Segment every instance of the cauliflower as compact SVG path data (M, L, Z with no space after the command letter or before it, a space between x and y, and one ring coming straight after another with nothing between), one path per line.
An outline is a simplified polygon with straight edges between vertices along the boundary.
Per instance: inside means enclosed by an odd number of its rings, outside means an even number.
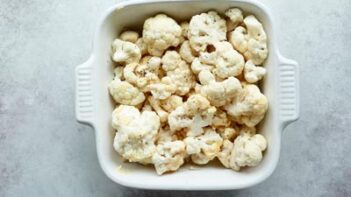
M138 162L144 164L151 163L152 156L156 150L155 142L157 133L160 126L160 121L158 116L154 112L148 111L139 112L138 109L132 106L121 105L113 111L113 116L112 118L113 122L112 124L117 130L113 145L115 150L124 158L131 162Z
M185 61L181 60L180 55L175 51L167 51L163 57L162 58L162 67L166 72L166 76L168 76L171 80L173 84L177 87L175 93L175 94L183 96L184 95L188 93L195 84L195 78L191 71L188 64Z
M212 120L214 115L216 111L216 108L210 105L209 101L204 97L195 93L194 95L190 96L186 102L181 106L177 108L169 114L168 118L168 122L171 130L174 131L186 128L188 129L187 136L195 136L199 135L203 133L203 128L212 124Z
M225 105L226 103L234 98L240 94L242 90L242 88L239 80L234 77L230 77L227 79L223 81L219 82L216 81L215 78L211 72L207 70L204 70L199 73L199 78L200 82L203 86L200 89L201 94L207 98L210 102L212 105L217 107Z
M147 46L145 42L144 42L142 38L139 38L135 43L138 47L140 49L141 55L145 55L148 54Z
M240 26L230 33L229 40L232 44L234 48L243 54L247 60L251 60L256 65L261 65L264 61L268 55L267 44L267 37L262 25L253 15L245 17L244 22L246 29L244 27Z
M168 115L169 115L168 112L167 112L161 108L159 100L158 100L153 97L148 97L148 100L153 109L155 110L159 117L161 122L163 123L167 121Z
M240 170L240 167L250 166L251 167L256 166L261 162L262 158L262 151L266 150L267 144L266 140L262 135L258 134L252 136L245 134L237 137L234 142L233 148L231 152L229 165L233 170L238 171Z
M161 61L161 59L157 57L153 57L147 56L142 59L141 63L134 63L128 64L125 66L124 73L125 80L132 84L136 85L139 88L145 93L148 89L148 85L159 82L160 81L159 76Z
M210 71L214 69L214 66L212 65L204 64L200 62L199 58L195 58L192 63L191 66L191 68L194 73L194 74L198 74L203 70L208 70Z
M182 22L180 25L180 26L182 30L182 35L184 39L188 39L189 25L189 23L187 22Z
M268 107L268 103L266 97L262 94L257 86L253 84L244 85L243 92L240 96L231 103L226 105L225 108L228 114L234 118L238 123L247 125L248 127L252 127L256 125L263 119Z
M156 56L162 56L163 52L170 47L175 47L179 45L181 40L182 29L181 28L174 19L171 18L164 14L159 14L155 16L148 19L144 22L143 33L143 40L148 47L148 51L151 55Z
M229 77L231 76L235 76L240 75L244 67L244 59L242 55L236 51L230 43L225 41L220 42L214 43L214 48L216 49L212 52L201 52L199 58L200 62L206 64L214 65L216 67L213 71L214 74L220 78L224 79Z
M172 80L168 77L163 77L160 83L151 84L150 83L149 88L153 97L157 99L163 100L168 98L171 94L175 92L177 88L173 83Z
M121 32L120 38L121 40L126 41L133 43L136 43L139 37L139 34L137 32L133 31L126 31L122 33Z
M222 164L227 168L230 168L230 158L233 147L233 143L229 140L225 139L223 142L223 144L220 151L217 156L217 157Z
M184 158L186 154L185 147L185 143L182 141L168 141L157 145L156 151L154 155L152 157L152 163L154 164L157 174L161 175L166 172L171 171L176 171L184 162Z
M125 105L137 105L141 103L145 100L145 96L144 95L140 90L129 83L125 81L121 81L120 79L116 78L114 80L109 83L109 91L114 100L118 103Z
M125 41L119 39L115 39L112 45L112 50L113 54L112 58L115 62L119 63L123 63L126 64L139 62L141 55L140 48L139 50L138 46L131 42Z
M230 126L231 122L228 118L226 113L220 109L217 109L215 114L214 115L212 122L212 126L215 127L226 127Z
M228 20L227 21L227 30L228 32L234 30L239 24L243 22L243 16L242 11L238 8L229 8L225 13L225 15L230 19Z
M191 160L196 164L202 165L206 164L217 156L220 150L223 141L221 137L215 131L210 128L206 128L204 134L202 135L193 137L193 136L185 138L184 141L186 145L186 150L187 154L191 156Z
M186 62L190 64L191 63L192 63L196 55L192 48L191 48L190 44L188 40L184 41L181 45L180 50L179 48L179 53L182 59L186 61Z
M229 127L225 127L221 126L216 128L217 133L219 133L221 137L225 140L232 140L236 138L240 133L239 132L236 128Z
M114 73L114 79L124 80L123 71L124 68L121 66L117 66L116 68L115 66Z
M183 100L182 97L176 95L172 95L166 99L162 100L160 100L161 107L168 112L171 112L175 110L175 109L183 104Z
M208 12L193 16L189 24L188 35L191 47L197 52L202 51L206 51L209 45L213 45L218 42L226 40L226 21L219 16L217 12L213 11Z
M255 83L263 78L266 73L266 69L262 67L255 66L251 60L250 60L248 61L247 61L244 67L244 77L247 82L251 83Z

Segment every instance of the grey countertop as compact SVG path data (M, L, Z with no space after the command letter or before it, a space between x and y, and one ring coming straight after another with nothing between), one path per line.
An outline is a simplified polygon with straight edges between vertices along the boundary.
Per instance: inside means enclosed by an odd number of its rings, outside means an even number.
M263 0L272 9L278 25L279 44L282 55L300 62L301 78L301 115L299 120L287 128L283 134L280 163L272 176L264 182L251 188L237 191L205 192L197 192L145 191L125 188L109 180L100 169L97 159L93 129L76 123L74 113L74 67L88 58L91 50L91 42L97 21L104 10L116 2L111 0L55 0L51 1L41 0L1 0L0 5L0 197L21 196L100 196L177 196L181 195L198 196L262 196L351 196L351 159L350 155L351 143L351 0L309 0L284 1L280 0Z

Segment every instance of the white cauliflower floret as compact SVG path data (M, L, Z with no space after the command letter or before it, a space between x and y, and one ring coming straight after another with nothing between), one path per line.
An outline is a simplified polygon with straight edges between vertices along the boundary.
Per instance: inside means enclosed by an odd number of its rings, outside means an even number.
M158 56L162 56L163 52L171 46L175 47L179 45L181 40L182 29L181 28L174 19L171 18L164 14L159 14L154 17L149 18L144 22L143 33L143 40L148 47L148 51L151 55Z
M162 58L162 68L166 71L166 75L171 79L173 84L177 87L175 94L181 95L182 96L188 93L193 86L194 88L195 82L195 78L191 71L188 64L185 61L181 60L180 55L175 51L167 51L163 57Z
M244 22L246 28L239 26L234 31L230 33L229 39L235 49L236 49L244 55L247 60L251 60L256 65L261 65L264 61L268 55L267 44L267 37L262 25L253 15L245 17Z
M249 166L251 167L256 166L261 162L262 158L262 152L266 149L267 145L266 139L262 136L263 135L258 134L251 136L247 134L244 134L239 136L235 139L233 149L230 156L230 167L234 170L239 171L241 166L242 167Z
M125 80L135 85L139 88L144 92L148 91L148 85L159 82L160 81L159 76L160 69L161 63L161 59L157 57L153 57L147 56L142 59L141 63L134 63L128 64L125 66L124 73Z
M226 21L219 16L217 12L213 11L208 12L193 16L189 24L188 36L190 43L191 47L197 52L202 51L206 51L208 45L213 45L217 42L226 40Z
M189 25L189 23L187 22L182 22L180 25L180 26L182 30L182 35L184 39L188 39Z
M239 80L234 77L230 77L227 79L223 81L219 82L216 81L215 78L211 72L207 70L204 70L199 73L199 79L202 85L203 85L200 89L201 94L207 98L210 102L213 105L217 107L225 105L228 101L230 101L241 93L242 89L241 85Z
M187 136L195 136L199 135L203 133L203 128L212 124L212 120L214 115L216 111L216 108L210 105L209 101L205 97L195 94L190 96L186 102L175 110L170 113L168 117L168 122L171 130L174 131L186 128L188 129Z
M120 38L121 40L130 42L135 43L136 43L139 37L139 34L137 32L133 31L123 31L125 32L121 33Z
M183 105L183 101L182 97L176 95L172 95L166 99L162 100L160 100L160 103L163 109L164 109L168 112L172 112L173 111L178 107L182 105Z
M251 83L255 83L263 78L266 73L266 69L265 68L254 65L252 61L250 60L248 61L247 61L244 67L244 77L247 82Z
M148 52L146 43L144 42L142 38L140 38L136 41L135 45L136 44L140 50L142 56L147 54Z
M233 117L238 123L247 125L248 127L252 127L258 124L264 117L265 113L268 109L268 105L267 98L262 94L257 86L253 84L244 85L243 92L240 96L231 103L226 105L225 108L229 115Z
M176 85L174 85L170 77L163 77L161 81L161 82L149 85L149 88L153 97L156 99L164 100L171 96L176 90L177 89Z
M152 156L156 150L155 143L157 133L160 126L160 121L158 117L155 112L147 111L140 113L137 108L130 106L121 105L113 112L113 124L117 130L113 145L115 150L125 159L131 162L137 162L145 164L147 163L151 163Z
M131 42L125 41L119 39L115 39L113 43L112 44L112 50L113 54L112 58L115 62L120 63L127 64L132 63L139 62L141 55L140 48L139 50L138 46Z
M192 63L196 55L192 48L191 48L190 44L188 40L184 41L181 45L180 50L179 48L179 53L182 59L186 61L186 62L190 64L191 63Z
M147 98L149 99L148 100L153 109L154 109L160 118L160 120L162 123L167 121L168 115L169 115L168 112L167 112L161 108L159 100L155 99L155 98L151 96Z
M124 68L121 66L117 66L116 68L115 66L114 73L114 78L112 79L117 79L124 80L123 71Z
M163 126L165 127L161 127L160 130L157 135L157 141L156 139L157 144L161 144L166 142L173 141L177 140L177 135L176 137L175 132L170 131L169 127L167 126Z
M161 175L166 172L172 171L176 171L184 162L184 158L186 154L185 147L185 143L182 141L169 141L157 145L156 151L154 155L152 157L152 163L154 164L156 171L158 175Z
M186 148L187 154L191 156L191 160L196 164L202 165L206 164L217 156L220 150L223 141L221 137L213 130L209 128L206 128L204 134L199 136L193 137L188 137L184 139L185 145L186 143Z
M114 100L118 103L125 105L137 105L141 103L145 100L145 97L143 93L139 89L135 87L131 84L125 81L121 81L120 79L116 78L114 80L109 83L109 91Z
M192 63L191 66L191 68L194 74L198 74L202 71L204 70L208 70L210 71L214 69L214 66L212 65L205 64L200 62L199 58L195 58Z
M229 77L231 76L235 76L240 75L244 67L245 62L243 56L234 49L232 45L229 42L223 41L221 42L214 43L214 48L216 49L212 52L201 52L199 58L200 62L207 64L213 65L216 67L213 71L214 74L220 78L224 79Z
M243 15L241 10L237 8L229 8L225 13L225 15L230 19L228 20L227 21L227 30L228 32L234 30L239 24L243 22Z
M233 147L233 143L229 140L228 141L227 139L223 141L223 144L220 151L217 156L217 157L222 164L227 168L230 168L230 158Z

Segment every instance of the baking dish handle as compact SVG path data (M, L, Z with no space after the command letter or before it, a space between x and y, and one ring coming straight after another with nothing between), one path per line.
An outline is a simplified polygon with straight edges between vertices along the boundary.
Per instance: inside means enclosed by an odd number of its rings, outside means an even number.
M93 67L92 65L94 61L94 57L92 55L87 61L82 64L77 66L75 70L76 86L75 105L76 109L76 118L78 122L92 126L93 126L94 107L93 104L94 95L93 94Z
M293 122L297 120L299 116L299 72L298 63L292 60L280 56L279 75L279 116L281 120L281 125L283 129L288 125Z

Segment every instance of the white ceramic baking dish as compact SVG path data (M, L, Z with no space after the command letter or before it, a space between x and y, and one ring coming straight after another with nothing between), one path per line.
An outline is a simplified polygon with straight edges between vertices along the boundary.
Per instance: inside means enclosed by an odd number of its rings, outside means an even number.
M279 157L282 130L290 123L298 118L299 110L299 90L298 67L296 62L285 58L280 55L277 45L276 33L270 11L262 4L255 1L230 0L225 1L191 0L168 1L153 0L145 1L136 0L132 1L125 1L118 3L106 11L98 26L95 36L92 54L88 60L76 68L76 116L78 121L92 126L95 130L97 151L100 164L107 176L115 182L125 186L148 189L197 190L218 190L246 188L261 182L271 175L277 165ZM113 76L113 64L110 57L111 53L111 43L124 28L140 28L146 18L160 12L166 13L179 21L187 19L196 14L213 9L222 13L230 7L239 7L247 13L251 13L258 17L263 24L268 36L269 55L265 65L268 72L262 84L264 94L268 97L269 109L263 122L259 127L259 132L266 137L269 145L264 154L264 158L259 166L245 169L238 173L215 164L199 167L195 170L185 166L177 172L158 176L152 168L130 163L123 162L120 157L113 149L114 132L110 125L111 113L113 111L114 105L109 95L107 87Z

